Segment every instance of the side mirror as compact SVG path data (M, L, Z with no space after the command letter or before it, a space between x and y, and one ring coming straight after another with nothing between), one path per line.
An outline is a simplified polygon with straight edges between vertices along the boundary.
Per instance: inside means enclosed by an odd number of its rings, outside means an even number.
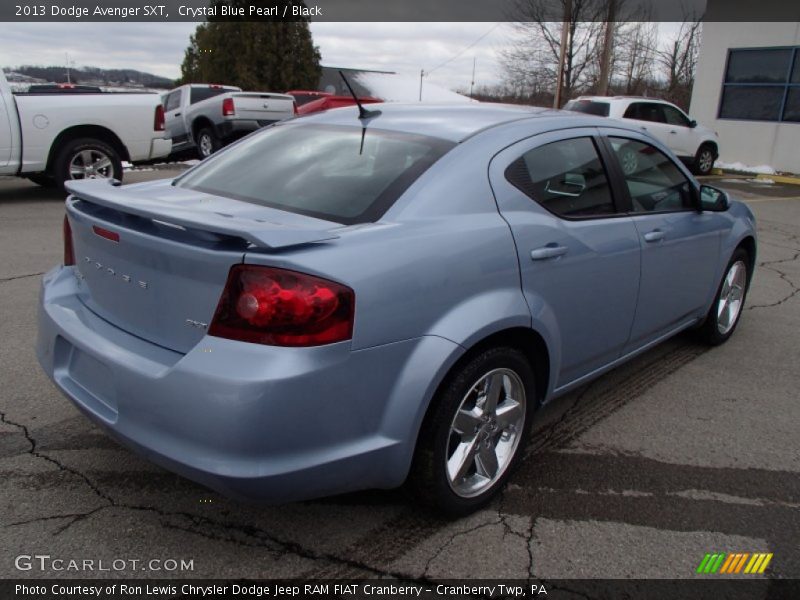
M689 124L689 127L692 128L696 128L698 124L696 120L691 120Z
M700 210L714 212L723 212L729 209L730 203L727 193L715 187L707 185L700 185Z

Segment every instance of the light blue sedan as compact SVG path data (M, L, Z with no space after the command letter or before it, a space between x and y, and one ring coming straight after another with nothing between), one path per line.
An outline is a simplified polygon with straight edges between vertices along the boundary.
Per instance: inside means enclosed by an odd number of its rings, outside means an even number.
M713 345L725 342L736 329L755 264L756 234L752 212L717 189L700 185L663 145L626 124L579 113L479 104L462 106L380 105L361 118L354 107L286 121L256 133L209 158L176 179L120 187L103 181L71 182L64 228L64 263L43 277L37 351L42 368L81 411L125 444L163 466L230 496L279 502L408 483L421 500L451 514L464 514L485 504L502 487L520 458L537 408L689 327Z

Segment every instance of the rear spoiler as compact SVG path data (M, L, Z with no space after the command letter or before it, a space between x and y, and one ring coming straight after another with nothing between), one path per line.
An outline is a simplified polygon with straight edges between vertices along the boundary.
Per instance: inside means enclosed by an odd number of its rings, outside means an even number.
M326 229L293 227L276 223L243 218L216 212L212 210L199 211L196 206L188 207L172 206L162 201L154 201L137 195L134 190L120 187L116 181L106 180L65 181L65 187L70 194L67 202L79 200L143 218L180 226L185 228L240 238L260 248L274 250L312 243L338 239L338 235Z

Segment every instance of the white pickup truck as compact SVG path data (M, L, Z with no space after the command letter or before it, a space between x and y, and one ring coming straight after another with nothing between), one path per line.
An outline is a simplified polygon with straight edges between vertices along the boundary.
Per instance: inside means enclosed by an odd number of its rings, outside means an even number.
M294 97L288 95L264 92L244 92L238 87L209 84L187 84L171 90L164 98L168 137L172 139L174 152L196 148L201 158L206 158L225 144L262 127L295 115Z
M165 137L164 114L159 95L152 93L91 93L69 94L42 92L13 94L4 74L0 71L0 175L15 175L27 178L41 185L62 187L65 180L89 178L112 178L121 180L123 175L122 160L134 163L166 156L171 152L171 141Z

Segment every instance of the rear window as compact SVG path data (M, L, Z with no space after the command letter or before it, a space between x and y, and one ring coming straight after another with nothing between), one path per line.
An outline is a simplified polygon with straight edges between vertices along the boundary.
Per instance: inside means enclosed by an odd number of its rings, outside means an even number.
M177 181L178 186L345 224L371 222L379 219L394 202L416 179L456 143L438 138L367 128L313 124L293 124L270 127L213 156Z
M190 105L218 95L236 90L220 87L192 87L190 94Z
M567 110L605 117L609 116L610 106L608 102L581 100L572 100L566 104L564 108Z
M293 94L293 98L294 98L297 105L301 106L315 100L317 100L325 96L318 94Z

